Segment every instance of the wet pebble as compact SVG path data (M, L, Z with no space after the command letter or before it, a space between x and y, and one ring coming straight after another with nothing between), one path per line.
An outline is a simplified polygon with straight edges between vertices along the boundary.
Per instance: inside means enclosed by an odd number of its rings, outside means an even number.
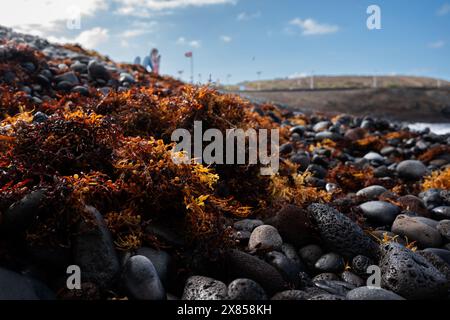
M228 298L231 300L267 300L266 294L263 288L259 284L254 281L250 279L237 279L233 281L228 285Z

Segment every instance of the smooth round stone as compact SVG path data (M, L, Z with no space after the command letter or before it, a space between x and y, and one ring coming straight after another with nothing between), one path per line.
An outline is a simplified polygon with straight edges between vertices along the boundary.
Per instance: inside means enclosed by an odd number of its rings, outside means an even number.
M367 131L361 128L356 128L354 129L347 130L347 131L344 136L346 138L352 141L354 141L359 140L364 138Z
M405 215L399 215L394 222L392 226L392 232L398 235L406 237L411 241L416 241L418 245L422 248L435 248L440 246L442 242L442 238L438 230L434 228L429 225L422 222L415 217L409 217Z
M450 241L450 220L443 220L441 221L440 221L437 227L437 229L440 233L442 237L449 241Z
M416 181L422 179L425 174L427 173L427 169L425 165L421 162L416 160L405 160L398 164L396 170L400 177L404 179L409 180Z
M239 231L247 231L252 232L255 228L260 226L264 224L263 221L256 219L244 219L239 221L238 221L233 224L234 229L238 230Z
M379 265L381 269L382 285L383 288L390 290L407 299L424 299L441 298L447 296L448 282L444 275L422 256L414 252L395 242L391 242L383 246L381 252L381 259Z
M42 123L48 120L48 116L42 112L38 111L38 113L37 111L33 117L33 123Z
M287 205L278 211L274 217L268 224L273 225L281 236L283 240L298 247L314 241L315 232L307 216L307 212L300 207L292 205Z
M373 185L360 190L356 193L356 195L362 197L372 200L376 199L382 194L388 190L382 186L377 185Z
M110 74L103 64L92 59L89 63L87 68L89 76L93 79L97 80L98 79L105 80L103 81L107 81L111 78Z
M300 258L294 246L290 244L284 243L283 244L281 250L284 255L294 263L300 269L304 269L303 263Z
M433 209L432 212L436 218L441 219L450 219L450 206L441 206Z
M238 250L230 250L227 254L225 262L227 266L229 274L237 278L249 278L260 284L270 295L287 289L287 284L278 270L265 261L259 258Z
M237 279L233 281L228 285L228 298L231 300L267 300L266 294L263 288L259 284L254 281L250 279Z
M305 262L308 267L308 268L312 269L319 258L323 255L323 251L322 250L318 245L312 244L313 245L308 245L304 247L303 247L299 250L299 254L302 261Z
M82 220L79 224L75 234L77 235L74 240L73 248L74 254L74 263L81 267L83 280L87 282L92 282L104 288L108 288L116 277L120 271L120 265L115 248L112 236L100 212L91 206L87 206L85 209L86 216L89 215L90 219Z
M158 250L151 248L146 247L142 247L137 250L137 255L144 256L150 260L154 266L163 284L167 283L169 276L169 269L172 262L171 256L166 252L162 250Z
M308 154L304 153L297 153L293 155L292 155L290 159L292 163L299 165L299 170L303 171L307 169L311 162L310 156Z
M200 276L192 276L187 280L181 300L225 300L227 297L227 286L222 282L211 278Z
M119 77L119 82L122 83L126 82L131 84L132 83L136 82L135 81L134 77L131 74L127 73L121 73Z
M72 87L78 85L80 83L78 78L74 72L72 71L57 76L54 78L57 83L63 82L67 82L71 84Z
M322 131L327 130L331 123L328 121L322 121L317 123L313 126L313 130L316 132L318 132Z
M13 204L3 213L2 217L1 228L5 230L3 231L8 234L19 233L26 230L33 222L36 217L40 214L41 210L41 206L44 200L45 193L45 189L40 189L30 193L17 202Z
M123 285L133 298L140 300L166 300L166 293L155 268L151 261L146 256L137 255L128 259L124 267L122 277Z
M78 61L77 61L71 65L70 68L74 71L80 73L87 73L87 65Z
M363 286L365 287L360 287L352 290L348 292L346 298L349 300L405 300L404 298L391 291L381 288L377 287L373 287Z
M356 287L359 287L364 286L365 283L363 279L357 275L349 271L344 271L341 275L341 279L346 282Z
M87 88L83 86L76 86L71 89L72 92L78 93L82 95L87 96L89 95L89 91L88 88Z
M277 250L281 249L283 241L278 231L275 227L268 225L263 225L254 229L250 237L249 242L249 250L266 250L268 251L273 250Z
M59 90L66 91L70 91L72 89L73 85L73 84L67 81L62 81L57 83L56 88Z
M323 131L318 133L315 135L315 140L317 141L321 141L327 139L331 139L329 140L336 141L342 139L342 136L339 134L333 132L327 131Z
M319 281L314 281L314 285L320 289L325 291L331 294L342 296L346 296L347 292L355 288L355 286L346 282L333 280L321 280Z
M282 155L285 155L291 153L293 151L293 147L291 143L286 143L282 145L281 145L279 149L279 153Z
M440 206L444 205L444 202L441 196L441 190L437 189L430 189L426 191L419 194L419 197L423 200L425 204L428 209L433 209Z
M386 225L390 225L395 219L401 210L396 206L390 203L382 201L370 201L360 205L361 210L362 210L365 217L370 220L374 222Z
M286 290L288 291L283 291L276 294L270 299L272 300L307 300L310 296L309 294L304 291L298 290Z
M422 251L426 252L430 252L436 255L446 262L446 263L450 265L450 251L445 249L435 248L427 248Z
M0 300L52 300L56 299L54 293L41 282L32 278L27 277L13 271L8 270L0 267Z
M368 152L364 157L364 159L371 161L383 162L384 161L384 157L379 154L375 152Z
M315 264L315 268L320 271L322 272L326 272L335 273L340 272L344 269L345 265L343 258L339 255L335 253L327 253L319 258Z
M273 251L266 254L266 261L270 264L276 269L280 272L286 281L295 285L296 286L298 285L299 279L298 275L301 271L299 265L293 261L289 259L282 253L275 251Z
M306 130L304 126L300 125L296 126L295 126L290 129L291 134L292 133L296 133L300 135L304 135L303 134L305 131Z

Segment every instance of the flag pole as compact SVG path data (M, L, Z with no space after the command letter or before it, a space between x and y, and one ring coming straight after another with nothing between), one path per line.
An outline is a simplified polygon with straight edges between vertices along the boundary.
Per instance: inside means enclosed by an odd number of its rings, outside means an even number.
M192 53L190 58L191 60L191 84L194 84L194 66L193 55Z

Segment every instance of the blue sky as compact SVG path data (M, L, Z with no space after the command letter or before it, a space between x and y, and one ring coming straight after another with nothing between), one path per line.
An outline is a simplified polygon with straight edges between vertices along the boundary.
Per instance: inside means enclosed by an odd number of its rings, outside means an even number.
M210 73L215 81L218 77L223 82L237 82L257 78L257 71L262 71L261 78L267 79L311 74L401 74L437 77L450 80L450 1L442 0L341 0L320 0L312 1L290 0L54 0L10 0L3 2L0 17L0 24L43 36L59 42L77 42L106 54L117 61L132 61L136 55L143 56L155 45L162 55L161 73L177 76L178 70L184 70L183 79L189 80L189 61L184 56L185 51L194 51L195 77L201 74L204 82ZM369 30L366 25L368 5L377 4L381 9L382 30ZM74 12L80 12L80 29L67 29L67 20L72 18Z

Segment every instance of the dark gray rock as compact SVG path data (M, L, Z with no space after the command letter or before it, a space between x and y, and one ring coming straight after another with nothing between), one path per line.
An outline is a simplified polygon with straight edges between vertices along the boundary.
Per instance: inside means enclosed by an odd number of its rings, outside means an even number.
M323 300L327 301L342 300L346 300L346 298L342 296L330 294L320 294L315 296L314 296L308 299L309 300Z
M391 291L382 288L376 287L371 287L363 286L365 287L360 287L352 290L348 292L346 296L348 300L405 300L404 298Z
M421 162L416 160L405 160L398 164L396 169L399 176L404 179L409 180L416 181L422 179L425 174L427 173L427 169L425 165Z
M344 271L341 275L341 279L346 282L356 287L360 287L365 285L365 281L360 277L354 273L353 273L349 271Z
M305 267L296 250L294 246L290 245L291 244L284 243L282 246L281 250L284 255L295 264L295 265L299 270L303 270L306 268Z
M95 80L99 79L102 80L107 81L111 78L110 74L104 65L94 60L91 60L88 65L87 69L90 77Z
M228 252L226 259L226 265L231 276L242 278L248 278L253 280L261 285L265 289L267 293L272 294L282 291L286 288L287 284L280 273L272 266L266 262L258 258L238 250L232 250Z
M417 254L421 255L445 276L448 282L450 283L450 265L446 261L436 254L432 252L428 251L417 251Z
M227 286L222 282L211 278L200 276L192 276L187 280L181 300L225 300L227 297Z
M32 278L24 276L18 273L0 267L0 300L52 300L56 299L55 294L41 282Z
M144 256L150 260L154 266L163 284L167 284L169 276L169 271L172 261L171 256L166 252L162 250L156 250L152 248L145 247L141 247L141 248L137 250L137 255Z
M336 274L332 273L323 273L316 275L312 280L313 283L319 281L327 280L334 281L338 281L340 280L338 276Z
M54 79L58 84L62 82L66 82L68 83L73 87L80 84L79 80L76 74L72 71L70 72L64 73L55 77Z
M288 291L283 291L276 294L270 299L272 300L307 300L310 296L309 294L304 291L298 290L286 290Z
M315 268L321 272L338 273L344 270L345 264L344 259L339 255L335 253L327 253L320 257L315 264Z
M445 249L433 248L427 248L422 251L426 252L430 252L438 256L446 262L446 263L450 265L450 251Z
M400 212L400 209L396 206L390 203L383 201L370 201L360 205L361 210L362 210L364 215L368 220L384 225L391 225L392 223Z
M83 63L79 62L81 61L77 61L71 65L70 68L74 71L82 74L87 73L87 65Z
M359 226L343 214L331 207L323 204L313 204L308 207L308 210L318 229L322 240L331 251L341 254L346 258L351 258L357 255L362 254L370 256L376 256L378 251L378 247L373 240L369 238Z
M33 117L33 123L42 123L48 120L48 116L42 112L38 111L38 113L37 111Z
M450 241L450 220L443 220L439 222L437 226L437 229L440 233L443 238L444 238L448 241Z
M352 270L357 274L364 277L367 276L367 271L368 267L374 264L372 260L369 258L363 255L359 255L355 257L354 257L352 261Z
M71 89L72 92L78 93L82 95L87 96L89 95L89 91L88 88L87 88L83 86L76 86Z
M266 294L263 288L259 284L254 281L250 279L237 279L233 281L228 285L228 298L231 300L267 300Z
M122 276L123 285L129 294L134 298L140 300L166 300L166 293L155 268L151 261L146 256L137 255L128 259L127 263L125 264Z
M33 222L37 216L41 213L42 209L43 202L45 195L46 190L42 189L34 191L25 196L19 201L11 205L4 213L2 217L1 225L5 233L12 234L25 231Z
M407 299L425 299L445 297L449 284L444 275L440 272L429 262L423 257L417 254L397 243L393 242L383 246L380 263L382 282L382 287L392 291L401 296Z
M259 250L264 251L277 250L281 249L283 241L278 231L275 227L268 225L263 225L254 229L250 237L249 242L249 246L248 244L250 250Z
M120 266L111 235L100 213L95 208L88 206L86 209L86 217L78 225L77 235L74 239L74 262L81 268L83 277L83 282L92 282L97 284L102 287L108 287L119 273Z
M298 274L302 271L297 264L293 261L289 259L282 253L275 251L273 251L266 254L266 261L279 271L282 275L286 281L298 287L299 279Z
M126 82L130 84L134 83L135 81L134 77L131 74L127 73L121 73L119 77L119 81L120 83L124 83Z
M247 231L252 232L255 228L260 226L264 224L263 221L256 219L244 219L239 221L238 221L233 224L234 229L238 230L239 231Z
M405 215L399 215L394 222L392 226L392 232L398 235L406 237L411 241L416 241L418 245L422 248L439 247L442 242L442 238L438 230L434 228L429 225L422 222L415 217L409 217Z
M320 289L325 291L331 294L341 296L346 296L347 292L355 288L355 286L346 282L333 280L320 280L318 281L313 281L314 285Z
M302 261L306 264L309 269L313 269L315 264L320 257L322 256L323 252L321 248L317 245L311 244L313 245L308 245L303 247L299 250L299 254Z
M315 233L305 211L300 207L292 205L287 205L280 210L271 221L270 224L276 228L284 241L285 241L299 247L312 242L315 238Z
M359 196L372 200L376 199L382 194L388 190L385 187L377 185L373 185L368 187L367 187L358 191L355 195Z
M432 212L435 217L439 219L450 219L450 206L441 206L433 209Z

